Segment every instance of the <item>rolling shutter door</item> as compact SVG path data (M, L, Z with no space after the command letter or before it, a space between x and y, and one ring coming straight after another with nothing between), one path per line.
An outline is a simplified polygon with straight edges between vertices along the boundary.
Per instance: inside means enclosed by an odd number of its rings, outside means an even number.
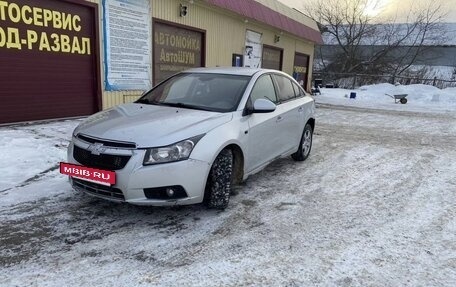
M98 111L98 84L97 53L96 46L97 40L96 29L97 7L93 4L80 2L49 0L38 0L34 1L20 0L11 0L4 9L4 19L0 19L0 123L6 123L24 121L88 115Z

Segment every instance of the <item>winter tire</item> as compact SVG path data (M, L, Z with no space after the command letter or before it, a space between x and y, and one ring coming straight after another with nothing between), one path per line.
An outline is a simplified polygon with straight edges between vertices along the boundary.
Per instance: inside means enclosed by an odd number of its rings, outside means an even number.
M233 168L233 155L231 150L227 149L222 150L215 160L211 168L206 184L204 200L206 205L210 208L218 209L223 210L228 206L231 189L231 184Z
M307 123L304 129L298 149L296 153L292 154L292 158L296 161L302 161L306 160L309 155L311 150L313 137L313 133L312 126L308 123Z

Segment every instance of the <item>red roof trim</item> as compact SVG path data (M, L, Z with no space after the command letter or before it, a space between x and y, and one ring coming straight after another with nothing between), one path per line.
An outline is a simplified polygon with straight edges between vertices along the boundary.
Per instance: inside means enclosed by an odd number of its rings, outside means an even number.
M300 37L319 44L323 44L322 36L319 31L315 30L284 15L264 5L253 0L205 0L210 4L229 10L238 14L272 26Z

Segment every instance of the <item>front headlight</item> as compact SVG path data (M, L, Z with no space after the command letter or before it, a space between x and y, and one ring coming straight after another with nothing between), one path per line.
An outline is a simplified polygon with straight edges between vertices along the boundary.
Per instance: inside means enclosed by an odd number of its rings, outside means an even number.
M144 160L143 165L148 165L164 163L179 161L188 159L194 147L197 143L204 135L201 135L188 139L182 141L168 146L163 147L151 148L147 150Z

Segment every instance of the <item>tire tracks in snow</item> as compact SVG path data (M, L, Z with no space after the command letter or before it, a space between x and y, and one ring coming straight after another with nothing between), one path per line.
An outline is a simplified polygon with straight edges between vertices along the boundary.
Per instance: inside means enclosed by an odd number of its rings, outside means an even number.
M446 112L438 113L440 112L419 112L399 110L392 110L369 108L358 107L352 106L334 105L330 104L316 103L317 109L321 109L341 111L348 111L365 114L389 115L394 116L401 116L422 118L433 119L449 119L456 120L456 116L452 113Z
M333 140L347 141L348 140L355 143L366 142L391 146L401 146L411 148L429 147L434 148L441 148L445 149L454 146L456 142L456 136L448 135L435 136L429 137L429 136L410 132L384 131L384 133L378 134L376 128L355 126L351 127L345 125L335 124L327 125L329 124L321 124L317 128L318 134L329 137Z

